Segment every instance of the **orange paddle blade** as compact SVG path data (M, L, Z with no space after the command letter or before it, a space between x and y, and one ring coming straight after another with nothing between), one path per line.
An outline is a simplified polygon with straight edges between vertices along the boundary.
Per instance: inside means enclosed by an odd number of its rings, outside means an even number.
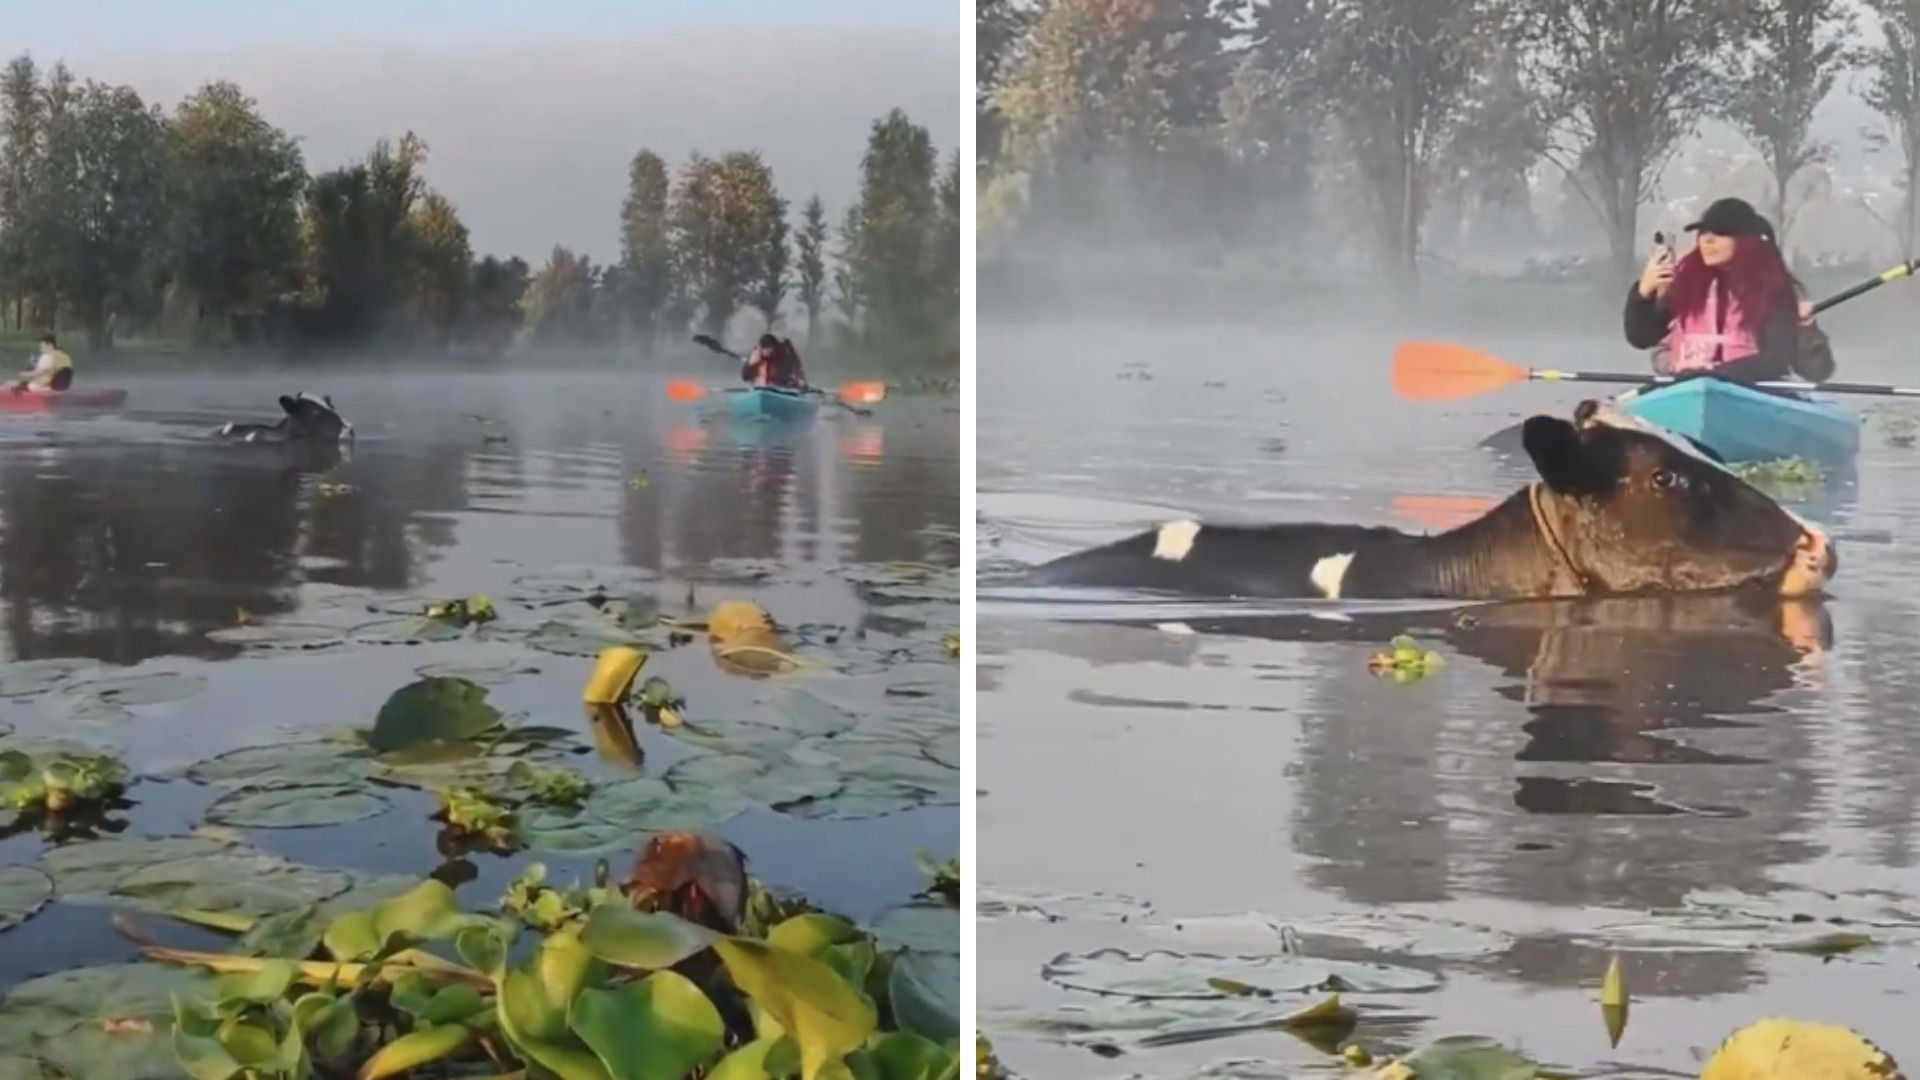
M870 380L844 383L838 388L838 395L841 400L853 404L876 404L885 398L886 386L883 381Z
M670 399L683 402L694 402L702 400L705 396L706 392L705 388L698 383L682 380L670 381L667 387L667 393Z
M1404 342L1395 348L1392 369L1392 383L1395 393L1405 398L1428 401L1457 399L1485 394L1528 379L1528 369L1507 362L1488 353L1455 344L1440 342Z

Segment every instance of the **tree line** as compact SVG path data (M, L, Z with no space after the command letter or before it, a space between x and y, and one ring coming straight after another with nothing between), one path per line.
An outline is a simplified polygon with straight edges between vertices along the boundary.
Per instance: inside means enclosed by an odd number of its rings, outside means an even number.
M942 165L928 132L895 109L872 124L856 198L835 226L817 194L794 214L760 153L693 154L676 170L649 149L633 156L620 217L621 258L605 266L558 245L537 268L518 257L477 256L457 208L423 178L428 144L414 133L377 141L361 160L310 174L296 140L263 117L255 101L230 82L210 82L168 113L127 87L79 80L62 64L45 71L23 54L0 72L0 318L16 330L78 327L97 351L132 332L183 337L199 345L273 345L296 349L392 346L501 352L520 346L582 345L653 353L657 342L695 327L717 336L743 316L750 331L803 332L811 346L934 359L957 354L959 303L959 178L957 154Z
M1155 227L1232 245L1298 233L1317 194L1349 193L1379 255L1404 288L1416 283L1427 217L1441 201L1488 219L1520 213L1541 165L1558 175L1605 233L1613 270L1631 274L1640 254L1639 209L1655 197L1664 168L1707 119L1725 120L1753 146L1771 176L1771 196L1761 208L1784 234L1796 209L1795 186L1830 153L1813 129L1814 111L1844 76L1885 123L1873 137L1896 160L1905 206L1894 228L1909 255L1920 237L1920 0L1776 0L1205 0L1157 5L1127 0L982 0L977 9L976 93L983 242L1097 235L1130 215ZM1877 45L1862 45L1862 13L1880 32Z

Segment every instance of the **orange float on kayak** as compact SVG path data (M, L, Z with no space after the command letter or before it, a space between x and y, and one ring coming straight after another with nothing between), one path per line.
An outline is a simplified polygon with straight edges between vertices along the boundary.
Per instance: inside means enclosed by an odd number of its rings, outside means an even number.
M128 392L123 388L103 388L42 392L0 390L0 411L31 412L44 412L80 408L108 409L122 407Z

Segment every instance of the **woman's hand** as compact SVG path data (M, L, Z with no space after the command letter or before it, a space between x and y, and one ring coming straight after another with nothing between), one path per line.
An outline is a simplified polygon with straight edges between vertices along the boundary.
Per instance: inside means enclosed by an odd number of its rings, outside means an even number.
M1673 277L1673 261L1671 251L1663 245L1658 245L1651 253L1640 277L1638 287L1639 293L1643 298L1651 299L1664 290Z
M1811 302L1803 300L1798 303L1799 322L1802 327L1811 327L1815 325L1815 320L1813 306Z

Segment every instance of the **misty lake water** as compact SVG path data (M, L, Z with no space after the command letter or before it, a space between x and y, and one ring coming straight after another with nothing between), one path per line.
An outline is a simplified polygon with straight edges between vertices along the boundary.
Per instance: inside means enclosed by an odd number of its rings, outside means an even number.
M1486 1035L1552 1065L1599 1075L1690 1075L1735 1028L1773 1014L1850 1025L1902 1060L1920 1057L1913 1017L1920 990L1920 705L1914 663L1920 450L1898 447L1884 416L1868 419L1858 472L1789 503L1840 536L1841 571L1824 602L1685 600L1362 611L1357 605L1181 605L1008 586L1015 568L1178 517L1339 521L1439 528L1446 499L1505 497L1532 473L1474 444L1535 410L1572 408L1581 388L1533 384L1446 406L1398 402L1387 385L1392 330L1315 334L1234 328L1087 326L983 326L979 366L978 967L980 1022L1011 1071L1032 1077L1261 1077L1345 1071L1341 1061L1280 1030L1185 1034L1270 1019L1325 996L1305 989L1335 975L1361 1019L1354 1038L1381 1059L1449 1035ZM1534 366L1624 369L1640 358L1606 340L1463 338ZM1442 667L1411 685L1370 675L1367 659L1404 631L1443 656ZM1843 379L1912 380L1911 355L1852 346L1833 326ZM1621 1045L1611 1049L1598 1005L1600 979L1618 954L1633 1005ZM1830 960L1794 947L1841 930L1868 935L1871 946ZM1224 997L1209 976L1280 990L1272 1000Z
M944 860L958 852L958 676L943 636L958 626L958 414L953 398L893 396L864 419L829 408L807 426L737 424L711 409L669 403L659 377L616 373L495 375L290 372L229 377L98 374L93 381L131 390L124 413L46 417L0 414L0 746L1 751L59 738L119 753L136 775L112 839L181 836L227 817L214 808L252 778L241 757L211 774L194 767L234 750L278 747L369 724L394 692L427 675L469 678L511 722L565 729L543 756L605 786L663 775L749 729L763 743L806 735L827 778L790 804L738 802L708 791L718 822L691 820L684 808L661 826L710 826L742 848L753 875L869 925L926 888L916 851ZM349 874L442 876L471 908L489 908L523 866L543 860L553 884L590 880L596 857L624 876L648 821L641 813L597 850L565 839L512 856L442 853L427 783L397 783L348 794L351 820L310 827L251 827L271 813L211 833L251 859L240 873L345 883ZM202 895L90 877L91 888L70 888L53 842L38 829L0 828L0 866L49 867L56 899L12 930L0 901L0 986L64 968L130 959L133 947L108 927L123 899ZM704 742L637 720L638 756L591 730L580 697L598 649L628 639L653 648L642 675L663 675L686 701L687 724L723 733ZM673 647L592 599L596 592L623 610L696 619L722 599L752 599L774 615L804 668L766 679L722 671L701 639ZM222 420L275 420L278 395L305 389L330 394L358 431L350 458L297 462L277 447L217 445L208 434ZM491 597L500 618L460 633L417 617L427 602L479 593ZM141 922L170 945L226 949L225 938L168 921L147 904ZM330 783L291 760L266 770L268 786Z

